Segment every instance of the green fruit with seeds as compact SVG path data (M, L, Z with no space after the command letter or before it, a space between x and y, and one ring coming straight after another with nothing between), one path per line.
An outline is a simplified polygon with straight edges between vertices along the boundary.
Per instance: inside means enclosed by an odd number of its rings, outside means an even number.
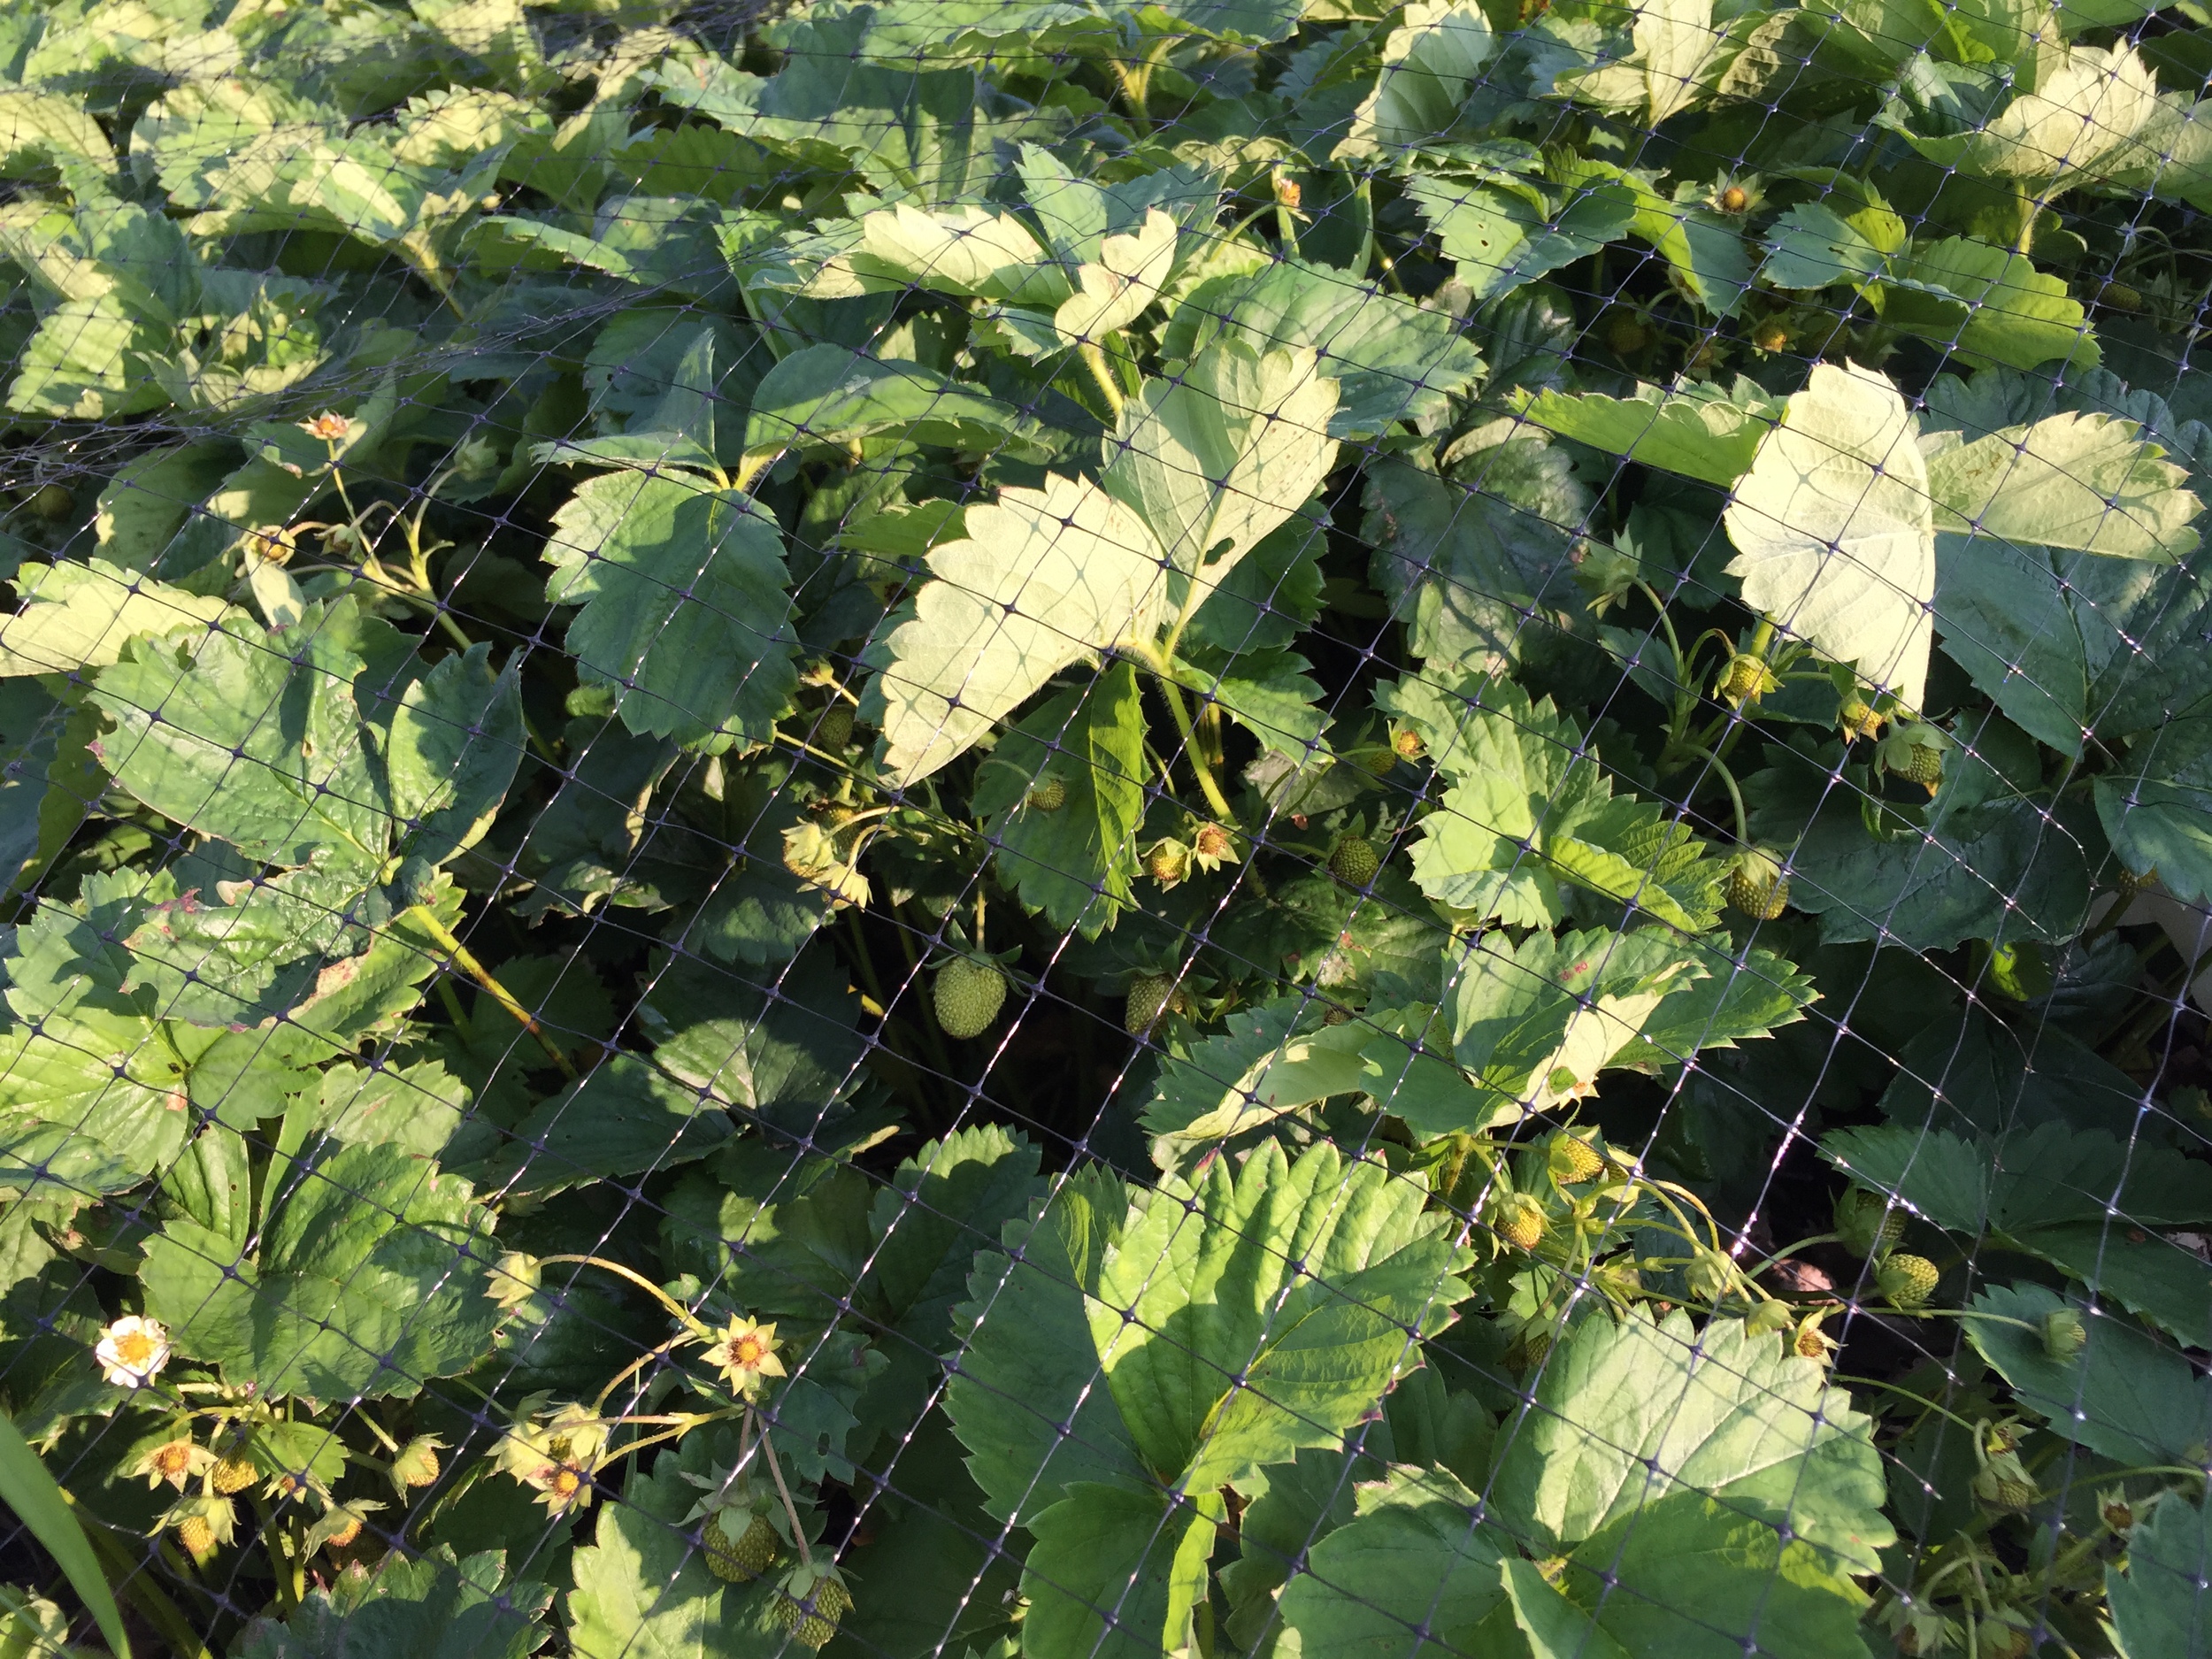
M964 1040L977 1037L991 1026L1004 1003L1008 987L1004 975L995 964L962 956L946 964L937 974L933 988L934 1009L940 1026L948 1036Z
M1373 843L1363 836L1347 835L1338 841L1331 854L1329 866L1332 875L1346 887L1363 890L1373 880L1380 867L1380 861Z
M1729 905L1753 920L1770 921L1781 917L1787 906L1791 887L1778 859L1763 849L1746 848L1732 857L1724 879L1724 890Z
M1065 805L1068 791L1064 780L1054 774L1046 773L1026 792L1025 803L1028 808L1040 812L1049 813L1058 811Z
M854 722L851 706L841 700L830 704L822 713L815 724L812 741L815 747L832 753L842 751L850 741Z
M854 1605L849 1592L833 1566L795 1567L780 1584L772 1603L772 1615L800 1643L818 1650L836 1633L837 1625Z
M1924 1306L1934 1292L1940 1274L1935 1263L1924 1256L1905 1253L1889 1255L1877 1268L1876 1285L1883 1297L1897 1309L1910 1310Z
M29 503L31 511L36 517L50 523L58 522L68 518L74 510L74 495L69 489L58 484L47 484L33 494Z
M747 1508L733 1507L717 1511L702 1530L702 1548L710 1571L726 1582L748 1582L761 1576L773 1563L782 1543L773 1526L764 1517Z
M1541 1204L1527 1194L1506 1194L1498 1198L1491 1208L1490 1222L1493 1228L1508 1244L1523 1252L1533 1251L1540 1243L1548 1229L1548 1218Z
M1846 1248L1862 1257L1879 1257L1886 1255L1901 1239L1907 1219L1902 1210L1892 1207L1881 1194L1855 1186L1838 1197L1833 1211L1834 1230Z
M1143 975L1132 981L1125 997L1125 1028L1131 1036L1142 1037L1149 1033L1165 1010L1173 994L1175 982L1164 975Z

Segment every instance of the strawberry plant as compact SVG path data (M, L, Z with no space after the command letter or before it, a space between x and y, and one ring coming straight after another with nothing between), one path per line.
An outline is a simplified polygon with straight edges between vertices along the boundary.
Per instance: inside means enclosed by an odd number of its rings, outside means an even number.
M2193 352L2212 295L2212 16L2197 4L1549 0L810 0L721 11L659 0L22 0L0 20L0 1402L7 1414L0 1653L237 1659L1479 1655L1659 1659L2212 1655L2212 636L2203 534L2212 397Z

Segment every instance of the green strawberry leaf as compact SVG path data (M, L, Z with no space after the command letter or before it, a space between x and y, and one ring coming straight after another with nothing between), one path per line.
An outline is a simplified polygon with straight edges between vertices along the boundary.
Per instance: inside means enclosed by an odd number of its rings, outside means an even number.
M867 439L887 436L914 443L936 444L966 450L1004 451L1025 458L1043 458L1056 449L1034 419L1002 402L971 390L917 363L880 360L836 344L805 347L783 358L761 380L746 419L742 447L748 465L757 466L788 449L806 456L846 450Z
M1415 0L1384 42L1374 87L1355 113L1349 132L1334 151L1336 160L1379 155L1388 159L1433 141L1452 127L1497 43L1484 12L1461 0Z
M579 1659L733 1659L776 1647L786 1640L771 1614L772 1580L764 1578L749 1584L726 1584L710 1572L684 1519L700 1494L681 1474L710 1472L687 1445L682 1454L663 1452L649 1474L636 1469L626 1480L621 1500L600 1506L591 1543L577 1548L572 1558L574 1586L566 1598L569 1639Z
M1005 1248L1019 1256L987 1251L977 1255L968 1282L968 1300L952 1311L958 1362L946 1386L945 1404L991 1517L1024 1525L1081 1486L1102 1482L1138 1494L1155 1492L1114 1394L1100 1385L1101 1366L1086 1312L1088 1291L1096 1286L1102 1256L1118 1240L1130 1212L1129 1196L1120 1179L1095 1166L1064 1179L1033 1217L1007 1222L1001 1233Z
M1639 218L1639 194L1629 183L1605 177L1571 186L1560 195L1556 207L1517 180L1509 187L1490 188L1417 172L1407 183L1407 192L1431 227L1445 256L1455 261L1455 276L1479 298L1493 299L1592 254L1627 232Z
M1358 1488L1358 1517L1310 1547L1282 1589L1276 1617L1303 1652L1409 1655L1431 1643L1474 1651L1480 1642L1473 1632L1502 1601L1501 1565L1512 1553L1512 1543L1483 1520L1483 1502L1445 1470L1393 1468L1386 1480Z
M566 642L585 680L617 689L618 713L628 729L715 750L765 741L796 687L796 647L780 536L772 519L746 498L701 488L680 476L614 473L587 480L557 512L544 556L557 569L547 583L547 603L583 607L570 624Z
M537 1107L511 1130L508 1145L472 1174L488 1188L521 1190L542 1198L591 1181L670 1167L705 1156L735 1131L719 1103L695 1087L680 1083L645 1060L625 1052L611 1055L585 1078Z
M393 826L369 736L356 703L353 683L366 664L342 640L343 626L317 609L291 629L276 631L265 645L221 629L136 649L132 658L104 671L92 699L119 727L96 749L119 785L165 818L227 841L257 862L350 869L372 881L384 863Z
M282 1173L251 1260L240 1260L227 1241L191 1222L172 1221L149 1243L142 1274L150 1312L167 1324L179 1349L219 1367L234 1383L252 1383L265 1398L302 1394L325 1399L418 1393L426 1380L465 1370L487 1350L498 1314L480 1286L490 1241L467 1183L392 1146L342 1146L318 1164Z
M1620 399L1596 395L1571 396L1549 389L1517 402L1531 423L1550 432L1654 466L1726 488L1751 470L1763 439L1780 421L1784 406L1746 388L1752 395L1741 401L1640 386L1632 398Z
M2125 1466L2165 1464L2187 1457L2212 1434L2212 1386L2195 1373L2186 1357L2129 1320L2081 1304L2039 1285L1986 1288L1974 1296L1965 1325L1970 1340L2011 1388L2019 1404L2043 1418L2051 1432ZM2052 1358L2042 1337L2044 1317L2070 1306L2079 1313L2088 1337L2085 1345L2069 1360Z
M1564 917L1562 882L1627 903L1687 933L1703 931L1717 920L1717 877L1705 862L1706 845L1655 804L1612 794L1611 780L1573 722L1558 714L1548 699L1532 705L1516 686L1500 682L1484 687L1470 718L1455 721L1455 732L1423 733L1437 767L1453 781L1413 850L1414 874L1429 898L1481 920L1496 918L1516 926L1555 925ZM1421 720L1402 683L1378 703L1417 724Z
M1598 1074L1632 1045L1671 994L1702 973L1693 952L1665 929L1647 929L1628 934L1577 931L1556 938L1538 931L1515 947L1501 933L1487 936L1466 952L1448 997L1454 1050L1461 1066L1471 1075L1492 1114L1551 1110L1593 1090Z
M1200 284L1179 304L1163 335L1162 350L1169 357L1195 361L1225 334L1259 352L1286 346L1315 351L1320 373L1336 380L1340 396L1326 426L1330 435L1350 442L1374 438L1402 420L1425 424L1437 419L1481 375L1484 365L1478 350L1446 316L1396 296L1345 280L1342 272L1295 260L1282 260L1252 273L1216 276ZM1455 19L1478 14L1462 4L1450 12ZM1416 9L1439 7L1442 0L1417 0Z
M1087 1314L1095 1353L1144 1464L1162 1482L1202 1494L1338 1437L1375 1403L1408 1359L1408 1333L1440 1329L1460 1288L1454 1276L1466 1259L1440 1217L1424 1217L1418 1194L1371 1163L1346 1165L1331 1145L1316 1145L1293 1164L1270 1141L1232 1169L1229 1159L1215 1159L1194 1183L1164 1179L1159 1202L1135 1212L1102 1261Z
M1780 1546L1775 1528L1786 1523L1799 1548L1813 1551L1820 1576L1871 1572L1893 1534L1881 1510L1886 1486L1868 1418L1854 1411L1818 1363L1797 1356L1779 1337L1751 1334L1740 1319L1712 1319L1699 1332L1681 1311L1655 1320L1639 1310L1617 1322L1602 1312L1584 1321L1551 1355L1537 1387L1539 1406L1504 1451L1495 1474L1491 1501L1512 1527L1544 1551L1584 1546L1577 1558L1598 1562L1640 1532L1663 1551L1671 1532L1655 1511L1690 1509L1712 1502L1714 1516L1751 1521L1764 1537L1770 1562Z
M1893 262L1892 273L1875 292L1876 307L1886 324L1928 338L1970 365L1997 364L2024 370L2061 359L2070 374L2096 367L2101 352L2083 311L2060 278L2037 270L2026 255L1971 238L1950 237Z
M1408 649L1418 655L1470 667L1510 665L1522 657L1531 607L1563 603L1571 594L1571 549L1589 520L1593 503L1588 490L1575 478L1568 454L1515 419L1480 424L1452 443L1449 472L1442 478L1405 460L1377 461L1367 471L1365 533L1372 547L1371 578L1408 624Z
M960 755L1065 666L1123 640L1148 641L1158 626L1167 587L1157 545L1141 517L1091 482L1048 474L1042 489L1007 488L995 503L968 508L963 538L933 547L926 561L933 578L917 595L911 613L870 649L869 660L879 669L870 697L880 700L887 766L896 782L911 785Z
M978 770L972 803L978 813L988 816L1002 878L1014 886L1025 907L1042 913L1054 928L1096 937L1131 905L1138 864L1137 842L1146 803L1145 720L1134 670L1122 664L1085 688L1055 695L1010 728ZM1031 792L1047 779L1064 786L1064 801L1049 810L1031 802Z
M243 615L221 599L187 592L95 557L87 564L27 565L15 577L25 602L19 611L0 621L0 675L67 674L115 664L132 640L208 628L226 621L243 622Z
M341 1575L330 1588L316 1587L280 1621L265 1617L249 1625L237 1650L240 1659L329 1659L349 1649L375 1652L393 1659L526 1659L543 1643L542 1619L553 1597L552 1589L529 1579L508 1580L503 1552L487 1551L457 1560L449 1546L440 1545L419 1558L388 1555L372 1573Z
M2154 871L2168 892L2186 903L2212 899L2212 822L2206 810L2212 803L2212 720L2200 716L2182 718L2139 738L2120 769L2096 779L2093 788L2099 816L2116 854L2131 871L2144 876Z
M1834 662L1853 664L1870 681L1891 687L1905 704L1916 709L1924 701L1935 581L1935 550L1928 469L1916 442L1916 423L1892 383L1873 371L1816 365L1804 390L1791 396L1783 420L1761 441L1750 470L1737 484L1724 518L1737 552L1727 569L1742 579L1744 602Z
M1238 560L1302 507L1333 466L1338 447L1328 430L1339 402L1338 384L1320 373L1317 355L1306 349L1256 351L1235 339L1219 339L1172 380L1148 380L1140 398L1130 400L1105 447L1104 488L1147 526L1182 580L1171 584L1171 602L1182 606L1186 594L1226 580Z
M2155 1655L2198 1655L2212 1647L2212 1610L2206 1609L2201 1586L2212 1569L2212 1507L2192 1503L2177 1494L2169 1494L2130 1534L2125 1562L2108 1564L2104 1578L2112 1629L2125 1659L2147 1659Z
M1617 60L1556 76L1553 92L1653 127L1698 101L1704 89L1701 84L1718 66L1726 38L1724 25L1716 26L1711 0L1663 0L1663 4L1640 5L1632 12L1632 51Z
M1611 1641L1616 1654L1683 1655L1683 1659L1733 1659L1749 1646L1821 1659L1861 1659L1869 1651L1856 1627L1869 1601L1847 1574L1873 1570L1861 1550L1839 1557L1816 1541L1783 1532L1768 1516L1746 1512L1735 1495L1717 1500L1693 1491L1665 1495L1609 1523L1574 1551L1561 1578L1563 1592Z
M1030 1523L1035 1535L1020 1587L1031 1601L1023 1636L1025 1652L1101 1655L1132 1659L1184 1647L1194 1609L1205 1603L1208 1564L1226 1507L1211 1491L1192 1499L1100 1485L1079 1485Z
M1317 1003L1294 995L1230 1017L1228 1032L1209 1035L1185 1056L1171 1056L1164 1065L1152 1098L1142 1112L1143 1125L1153 1136L1152 1156L1162 1170L1183 1173L1209 1148L1333 1095L1365 1090L1362 1050L1375 1033L1357 1023L1322 1028Z
M370 942L372 926L389 918L389 906L349 872L330 873L309 868L259 881L219 884L219 904L203 902L196 890L147 905L141 926L121 942L134 954L129 988L145 987L160 1016L208 1027L272 1026L351 980Z

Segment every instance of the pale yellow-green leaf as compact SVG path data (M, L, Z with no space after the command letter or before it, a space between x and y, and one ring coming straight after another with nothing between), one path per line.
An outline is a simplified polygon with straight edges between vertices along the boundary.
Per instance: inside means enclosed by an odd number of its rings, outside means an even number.
M2073 175L2097 173L2106 163L2127 160L2139 134L2161 118L2159 93L2152 69L2130 45L2114 48L2073 47L2043 70L2033 90L2019 92L1980 129L1952 137L1913 140L1925 156L1977 176L2027 180L2049 185Z
M1148 526L1180 574L1218 584L1252 546L1302 507L1333 466L1337 445L1327 431L1338 401L1337 382L1319 373L1316 354L1306 348L1258 353L1240 341L1221 338L1210 344L1176 380L1147 380L1140 397L1130 400L1105 447L1104 486Z
M206 627L233 611L221 598L190 594L95 558L88 565L27 565L16 579L25 595L22 610L0 620L0 677L62 672L107 666L119 660L124 644L136 636L156 636L188 626Z
M1516 394L1516 406L1534 426L1660 468L1727 487L1746 471L1778 411L1763 404L1744 404L1722 397L1671 395L1654 386L1640 385L1632 397L1617 399L1600 394L1571 395L1548 388L1530 398L1524 391Z
M542 111L511 93L482 88L446 88L410 103L398 117L393 152L397 160L410 165L463 170L484 153L513 144L525 137L550 134L553 122Z
M1154 1156L1163 1168L1177 1169L1191 1154L1272 1121L1288 1112L1338 1094L1363 1091L1367 1086L1367 1065L1362 1051L1375 1033L1363 1025L1349 1024L1291 1038L1255 1060L1238 1076L1219 1078L1219 1092L1210 1108L1156 1141Z
M1737 554L1727 568L1741 579L1745 602L1834 662L1855 664L1870 681L1889 687L1909 707L1922 703L1932 638L1931 606L1934 589L1934 535L1927 469L1917 443L1916 422L1888 378L1869 369L1823 364L1814 367L1805 388L1791 396L1783 421L1763 440L1749 472L1739 482L1724 519Z
M933 549L927 559L933 580L917 594L914 614L891 633L878 683L883 697L887 768L900 785L926 777L972 745L1061 669L1122 640L1149 641L1157 629L1165 582L1160 549L1138 516L1090 481L1048 474L1042 489L1007 488L994 503L967 509L964 539Z
M12 170L42 159L69 158L110 164L113 148L97 123L75 99L15 88L0 88L0 164Z
M1081 265L1077 272L1078 292L1057 307L1054 320L1061 338L1071 345L1093 343L1128 326L1157 298L1171 275L1177 244L1177 227L1167 214L1156 208L1148 211L1141 225L1133 231L1103 237L1097 261Z
M2136 424L2100 414L2065 413L1929 452L1927 468L1937 530L1962 533L1975 531L2016 541L2170 563L2194 549L2200 538L2191 526L2202 504L2185 486L2186 471L2162 459L2160 449L2142 442Z
M1523 1102L1527 1111L1541 1112L1569 1102L1594 1090L1599 1074L1611 1059L1640 1034L1647 1021L1672 988L1677 969L1658 987L1626 995L1601 995L1575 1010L1569 1018L1556 1050L1534 1070L1530 1092Z
M1375 86L1354 116L1348 134L1334 152L1338 159L1398 150L1435 140L1451 127L1495 46L1495 38L1480 7L1468 0L1417 0L1404 12L1403 21L1386 39Z
M860 279L917 285L933 291L1051 308L1068 299L1072 292L1065 274L1026 227L1015 216L970 204L930 213L904 204L864 216L858 244L843 261Z
M1703 93L1701 83L1727 43L1726 27L1715 22L1711 0L1643 0L1636 7L1632 33L1633 50L1625 59L1559 74L1554 83L1555 92L1616 113L1635 116L1655 125L1688 106Z

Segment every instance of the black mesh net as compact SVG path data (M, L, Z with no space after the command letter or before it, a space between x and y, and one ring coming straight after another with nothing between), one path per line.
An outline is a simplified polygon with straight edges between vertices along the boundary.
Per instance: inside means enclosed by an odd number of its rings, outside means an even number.
M2200 963L2212 922L2212 642L2197 519L2212 465L2212 391L2190 357L2212 288L2212 12L2139 1L915 0L691 9L622 0L19 0L0 14L1 622L0 1398L0 1655L256 1659L724 1659L818 1649L850 1659L1824 1659L2212 1655L2212 1115Z

